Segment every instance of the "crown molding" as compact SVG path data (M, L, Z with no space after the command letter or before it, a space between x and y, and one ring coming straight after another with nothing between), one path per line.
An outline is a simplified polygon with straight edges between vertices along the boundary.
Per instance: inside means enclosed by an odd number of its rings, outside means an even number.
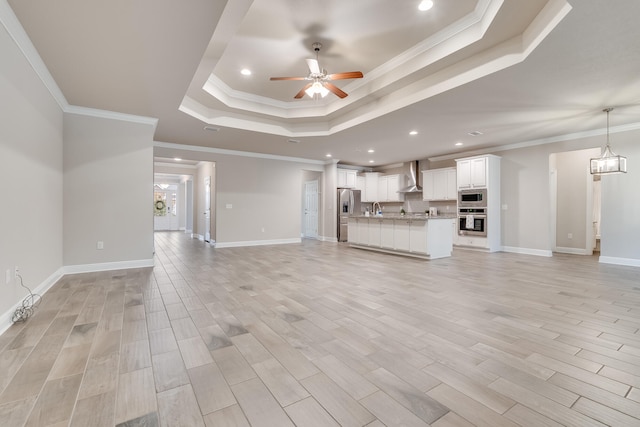
M49 71L14 12L6 0L0 0L0 20L9 35L14 41L16 45L39 78L63 111L67 109L69 105L62 92L53 78Z
M96 109L85 107L70 105L64 110L65 113L115 120L124 121L152 126L154 130L154 134L159 119L149 117L133 115L124 113L114 112L106 110Z
M461 152L428 158L429 161L439 161L456 159L478 155L483 155L487 153L492 153L512 150L562 142L586 138L596 136L606 135L607 131L605 128L578 132L533 140L499 146ZM612 134L636 130L640 130L640 122L623 125L608 128L611 135Z
M232 150L198 146L178 144L158 141L154 141L154 147L186 151L191 151L205 153L218 154L243 157L257 158L310 164L319 165L324 165L328 163L325 161L276 155Z
M33 44L10 6L6 0L0 0L0 21L7 31L7 32L41 81L64 113L74 114L125 121L149 125L151 125L155 131L157 125L158 119L84 107L71 105L68 102Z
M297 111L253 103L256 98L248 94L243 95L242 104L237 104L234 112L212 109L187 95L178 110L208 124L290 137L328 136L429 98L522 62L569 12L571 7L566 0L550 0L522 33L491 47L480 53L448 66L409 85L379 97L373 102L366 103L368 97L393 83L399 78L417 72L449 54L459 50L482 38L502 5L503 0L482 0L478 4L475 12L462 19L442 34L438 33L411 50L407 51L370 72L363 78L352 84L349 97L326 105L324 120L292 124L286 119L308 117L309 111L302 106ZM343 115L330 116L341 108L356 102L361 104ZM223 104L229 103L225 92ZM388 76L393 70L394 79ZM207 81L213 86L214 79Z

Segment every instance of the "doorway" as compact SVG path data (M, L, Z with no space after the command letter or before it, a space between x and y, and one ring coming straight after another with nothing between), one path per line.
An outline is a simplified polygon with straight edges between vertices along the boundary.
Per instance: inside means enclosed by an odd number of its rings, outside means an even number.
M211 240L211 177L207 175L204 179L204 241L210 244Z
M592 255L596 246L596 237L597 233L595 221L600 222L599 185L594 186L594 179L589 170L589 159L600 155L600 148L554 153L549 156L550 214L550 237L552 252L582 255Z
M317 179L312 181L306 181L305 184L304 198L303 237L317 239L318 237L318 195L319 197L318 188L318 183Z

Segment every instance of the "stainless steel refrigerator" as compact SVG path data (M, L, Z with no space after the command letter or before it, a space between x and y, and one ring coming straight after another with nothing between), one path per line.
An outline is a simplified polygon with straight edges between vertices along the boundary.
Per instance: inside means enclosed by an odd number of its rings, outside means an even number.
M338 225L337 232L337 238L339 242L344 242L348 241L348 226L349 216L355 214L361 214L361 194L360 190L338 189L337 192Z

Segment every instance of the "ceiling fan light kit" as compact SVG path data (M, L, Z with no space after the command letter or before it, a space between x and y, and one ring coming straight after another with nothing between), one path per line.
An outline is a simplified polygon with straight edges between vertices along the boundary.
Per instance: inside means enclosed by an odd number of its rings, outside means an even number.
M338 80L359 78L363 78L363 73L359 71L355 71L330 74L319 66L318 57L322 44L318 42L314 42L312 47L316 53L316 59L306 59L309 70L309 74L305 77L272 77L269 79L273 81L282 80L305 80L310 82L305 85L294 97L294 99L300 99L306 94L313 99L317 95L323 98L327 96L330 92L341 98L344 98L349 95L329 81Z
M607 130L606 145L604 148L600 157L590 159L590 173L594 175L600 175L624 173L627 172L627 158L616 154L611 150L609 140L609 114L614 108L606 108L602 111L607 113Z

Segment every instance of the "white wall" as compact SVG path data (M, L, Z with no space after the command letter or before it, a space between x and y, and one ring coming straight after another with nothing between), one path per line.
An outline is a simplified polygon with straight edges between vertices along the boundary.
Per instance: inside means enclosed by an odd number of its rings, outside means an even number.
M75 114L65 114L64 124L64 266L90 265L110 263L152 265L153 253L153 138L154 126L144 123ZM96 241L104 241L104 250L97 250Z
M6 314L25 297L26 293L15 281L5 284L5 271L19 265L26 285L33 289L47 282L51 283L60 275L63 262L63 202L63 161L62 157L63 137L63 111L34 72L5 30L4 26L0 25L0 180L3 186L3 199L0 205L0 333L8 324Z

